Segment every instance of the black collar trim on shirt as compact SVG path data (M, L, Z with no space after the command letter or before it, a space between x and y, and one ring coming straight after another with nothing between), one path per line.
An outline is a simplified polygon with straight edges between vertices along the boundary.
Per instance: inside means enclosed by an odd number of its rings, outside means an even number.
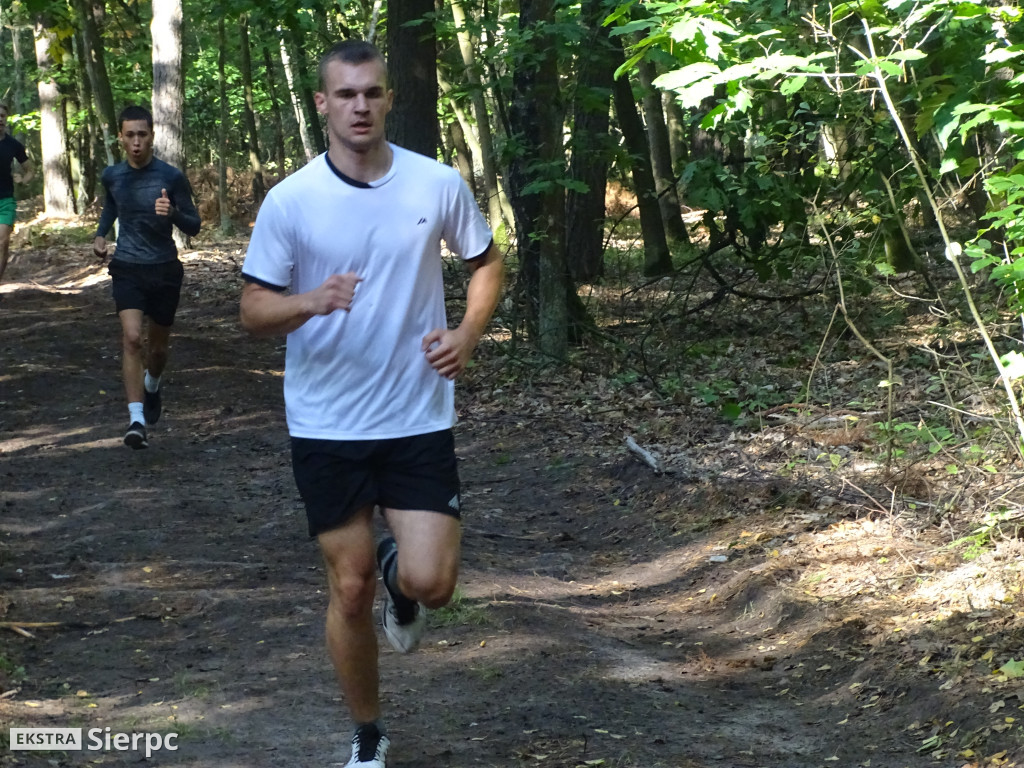
M332 162L327 154L325 152L324 156L329 167L333 173L346 183L352 186L359 188L368 189L372 188L371 184L354 179L341 172Z

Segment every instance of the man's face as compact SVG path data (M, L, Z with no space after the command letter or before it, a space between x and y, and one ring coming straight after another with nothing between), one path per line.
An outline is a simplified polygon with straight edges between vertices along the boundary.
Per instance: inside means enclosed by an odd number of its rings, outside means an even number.
M0 138L2 138L6 131L7 125L8 114L6 109L0 106Z
M148 164L152 156L153 150L153 132L146 120L125 120L122 124L118 137L130 165L136 168L141 168Z
M387 89L385 70L381 62L375 60L355 65L334 59L327 64L324 80L324 91L316 93L315 97L318 110L326 116L328 129L332 142L338 142L348 150L356 152L365 152L380 145L384 141L385 127L385 118L392 106L393 92Z

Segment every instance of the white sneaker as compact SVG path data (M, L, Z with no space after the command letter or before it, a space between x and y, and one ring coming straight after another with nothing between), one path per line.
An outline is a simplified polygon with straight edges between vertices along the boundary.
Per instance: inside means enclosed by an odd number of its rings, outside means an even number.
M417 648L425 632L426 624L426 609L421 605L417 603L413 620L405 623L399 623L394 601L389 591L385 588L385 599L381 611L381 619L385 635L391 646L397 651L404 654L409 653Z
M381 620L385 635L392 647L400 653L409 653L419 645L426 628L426 609L420 604L400 594L396 595L392 593L385 575L397 558L397 544L392 536L381 541L377 549L376 556L378 567L382 575L385 588L385 598L381 611ZM395 605L401 600L402 610Z
M390 742L388 737L380 733L375 724L371 723L359 727L354 733L352 739L352 755L345 768L386 768L386 757Z

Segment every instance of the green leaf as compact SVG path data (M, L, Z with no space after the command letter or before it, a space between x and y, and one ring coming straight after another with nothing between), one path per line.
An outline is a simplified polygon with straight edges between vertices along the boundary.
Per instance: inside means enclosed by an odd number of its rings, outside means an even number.
M1014 679L1024 676L1024 661L1017 661L1013 659L1004 664L998 671L1010 679Z

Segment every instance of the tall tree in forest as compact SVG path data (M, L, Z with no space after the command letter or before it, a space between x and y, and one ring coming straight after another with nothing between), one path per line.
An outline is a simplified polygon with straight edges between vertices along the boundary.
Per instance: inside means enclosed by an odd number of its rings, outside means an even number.
M501 192L499 185L491 126L473 40L464 6L464 0L451 0L451 8L455 24L458 43L464 67L464 77L470 90L470 96L477 128L477 134L480 146L480 158L489 218L492 229L497 230L502 222Z
M38 73L38 90L40 105L40 127L45 210L48 217L65 218L75 215L75 202L70 180L70 171L67 160L68 156L65 104L54 76L53 51L60 50L56 32L51 28L47 18L41 15L36 18L35 31L35 50Z
M151 25L153 82L152 91L152 112L154 120L154 149L156 156L178 168L184 168L183 110L184 106L182 56L182 0L152 0L152 18Z
M651 168L650 153L646 135L628 74L623 72L615 81L613 98L618 124L630 157L634 187L639 206L644 249L644 273L649 276L663 275L672 272L672 261L661 213L658 203L653 172Z
M311 126L300 100L299 93L300 74L296 70L296 64L289 50L284 29L279 25L278 29L280 57L285 75L287 88L289 95L305 156L307 162L317 156L317 146L314 142L312 135L315 130L319 134L319 123L315 122Z
M616 65L621 58L618 47L610 41L608 28L602 23L614 4L604 0L586 0L582 3L579 18L581 35L576 58L576 83L572 99L572 129L570 139L571 159L568 174L572 183L568 188L566 202L566 255L569 271L575 281L582 282L591 281L603 274L603 244L606 209L605 194L613 147L609 132L609 111Z
M217 132L218 142L217 164L218 172L218 206L220 217L220 231L224 234L230 234L233 225L229 213L227 174L228 126L230 119L230 107L227 91L226 62L227 51L226 26L223 14L219 14L217 27L218 35L218 58L217 62L218 80L219 119Z
M266 185L264 180L256 118L253 89L248 13L240 15L239 24L240 71L242 79L244 102L243 113L248 136L248 144L250 167L253 174L252 189L254 200L257 205L261 203L266 193Z
M117 118L111 86L106 66L102 41L101 28L97 20L103 12L103 4L94 4L92 0L73 0L73 9L82 34L83 44L83 56L89 83L91 89L105 154L106 165L111 165L118 161L120 154L117 138L118 130L116 123Z
M509 195L515 212L521 291L527 310L527 323L534 330L539 349L557 359L563 359L567 352L570 318L570 289L564 246L564 157L562 142L563 109L558 85L557 52L561 47L554 35L554 0L522 0L519 19L520 38L515 56L512 100L509 108L510 142L516 149L509 166Z
M387 30L388 74L391 87L395 92L394 106L387 118L388 138L396 144L435 159L439 143L439 127L437 117L436 37L432 20L425 20L434 12L434 0L404 0L389 5Z
M288 14L284 31L290 59L293 65L293 75L290 84L298 105L296 109L304 114L305 122L309 127L310 136L316 155L326 152L326 139L315 103L314 94L316 86L311 83L316 80L315 63L311 65L306 51L300 17L297 12ZM319 52L312 61L318 61Z
M662 103L661 91L652 84L657 75L654 63L646 57L637 63L637 74L642 90L642 101L649 145L651 154L651 166L667 240L672 243L689 243L689 237L683 221L673 165L670 138Z
M272 126L273 132L271 155L274 159L276 167L276 173L284 175L286 163L285 155L286 151L284 137L283 117L277 93L277 85L273 60L268 46L264 44L262 50L267 92L269 100L270 121Z

